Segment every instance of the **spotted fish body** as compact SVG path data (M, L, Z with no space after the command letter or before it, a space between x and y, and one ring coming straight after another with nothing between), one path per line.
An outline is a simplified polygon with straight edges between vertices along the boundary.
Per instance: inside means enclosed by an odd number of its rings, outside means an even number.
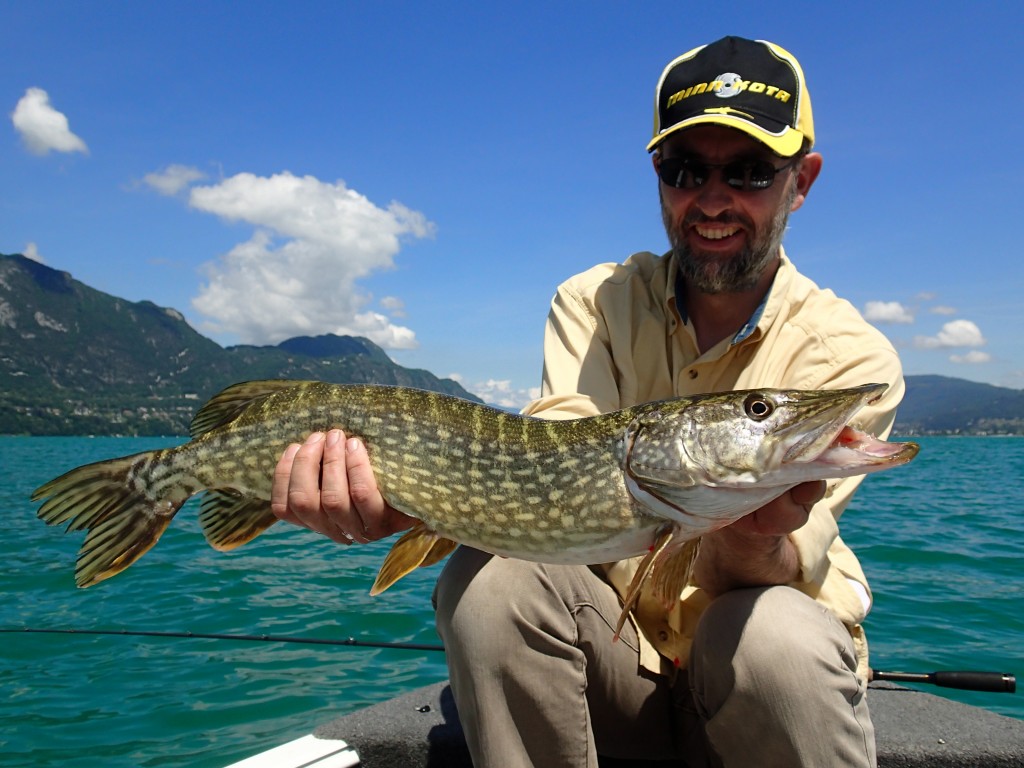
M364 440L382 494L389 504L420 521L393 546L372 591L379 592L416 567L440 560L459 542L504 556L554 563L601 563L647 553L640 580L658 563L669 594L688 576L700 536L732 522L804 480L864 473L908 462L918 450L916 445L885 443L847 428L850 415L885 389L883 385L819 392L760 390L665 400L588 418L557 421L525 417L442 394L407 388L274 380L235 385L216 396L200 410L192 424L192 440L184 445L81 466L41 486L32 496L45 523L89 530L75 567L77 584L87 587L128 567L155 543L179 508L194 494L205 491L199 517L210 545L226 551L247 542L275 522L269 503L274 468L285 448L314 432L337 428Z

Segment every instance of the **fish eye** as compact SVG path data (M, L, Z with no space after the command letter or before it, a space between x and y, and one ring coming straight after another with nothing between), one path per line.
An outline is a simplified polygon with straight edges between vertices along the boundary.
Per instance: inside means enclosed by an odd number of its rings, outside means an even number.
M769 417L773 412L775 407L773 403L762 395L754 393L748 396L744 402L744 410L747 416L756 421L760 421Z

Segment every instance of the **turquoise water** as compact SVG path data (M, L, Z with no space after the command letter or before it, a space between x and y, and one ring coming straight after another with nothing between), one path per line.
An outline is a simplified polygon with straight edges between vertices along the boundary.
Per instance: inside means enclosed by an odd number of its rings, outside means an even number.
M0 637L0 766L221 766L307 733L320 723L446 676L443 653L188 639L5 634ZM86 591L73 588L73 564L82 534L65 535L38 522L27 496L40 483L77 464L172 444L172 440L112 438L0 438L0 461L6 476L0 495L5 518L0 534L0 627L60 627L285 635L437 643L429 599L438 566L410 575L377 599L367 592L390 542L346 549L295 528L279 526L235 553L219 554L204 544L190 503L151 552L127 573ZM875 605L868 626L875 668L894 670L978 669L1024 674L1024 438L924 438L921 456L907 468L869 477L843 520L844 536L860 554L875 590ZM1024 695L967 693L926 688L935 693L1024 719Z

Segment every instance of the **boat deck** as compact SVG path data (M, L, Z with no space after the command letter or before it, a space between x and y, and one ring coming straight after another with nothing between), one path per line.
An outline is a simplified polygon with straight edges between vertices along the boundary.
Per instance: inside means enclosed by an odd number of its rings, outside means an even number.
M309 736L247 760L228 768L346 768L351 765L366 768L472 768L452 694L446 681L419 689L321 725ZM1024 722L890 683L872 683L869 699L876 730L879 768L1024 768ZM674 763L601 759L601 768L676 768Z

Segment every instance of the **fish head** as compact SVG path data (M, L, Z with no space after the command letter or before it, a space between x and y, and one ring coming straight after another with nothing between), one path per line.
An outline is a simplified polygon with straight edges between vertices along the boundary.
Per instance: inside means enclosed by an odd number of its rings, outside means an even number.
M632 424L626 436L625 470L628 484L635 498L653 496L655 500L689 512L730 510L738 515L752 511L801 482L865 474L909 462L919 449L915 443L888 443L849 426L850 418L865 405L876 401L886 389L885 384L870 384L842 390L788 390L766 389L728 392L651 404ZM741 493L726 494L725 489Z

